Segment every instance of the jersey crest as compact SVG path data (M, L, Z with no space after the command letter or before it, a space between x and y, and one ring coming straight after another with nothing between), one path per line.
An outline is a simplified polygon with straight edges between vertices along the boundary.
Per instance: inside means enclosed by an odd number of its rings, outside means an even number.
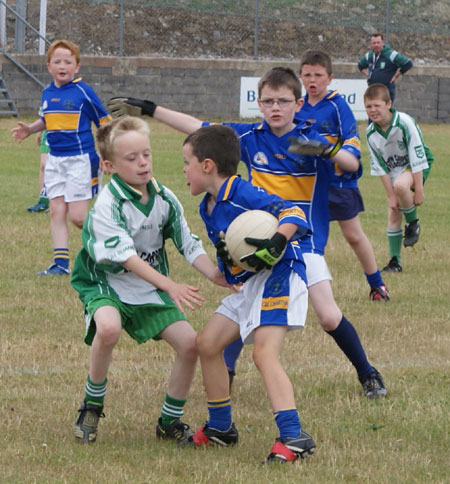
M255 164L262 165L268 165L268 160L266 155L265 154L265 153L258 151L254 156L253 160Z

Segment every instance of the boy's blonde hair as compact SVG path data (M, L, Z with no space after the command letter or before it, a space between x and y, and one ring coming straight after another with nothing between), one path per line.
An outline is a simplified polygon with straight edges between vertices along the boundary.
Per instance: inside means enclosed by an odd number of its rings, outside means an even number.
M69 50L76 60L77 64L81 63L80 62L80 49L77 45L72 42L68 40L63 39L59 39L54 41L49 47L47 53L47 63L50 63L51 58L54 52L58 48L63 48Z
M380 83L376 83L369 86L366 90L364 94L364 102L367 100L373 100L380 99L386 103L390 103L391 99L389 91L386 86Z
M302 95L302 89L300 81L292 69L283 67L275 67L266 73L260 80L258 84L258 95L260 99L262 90L266 85L273 89L278 89L282 87L286 87L292 91L296 100L300 99Z
M148 137L150 134L150 130L148 124L143 119L130 116L123 116L107 123L99 128L96 135L98 149L102 160L107 160L113 163L115 158L114 150L115 140L121 135L131 131L135 131Z

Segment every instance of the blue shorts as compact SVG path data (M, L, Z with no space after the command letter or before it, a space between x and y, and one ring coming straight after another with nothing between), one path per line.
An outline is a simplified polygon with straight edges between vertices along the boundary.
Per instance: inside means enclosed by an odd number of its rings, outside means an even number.
M361 194L358 188L341 188L330 185L328 193L329 221L344 220L349 220L357 216L360 212L364 211L364 206Z

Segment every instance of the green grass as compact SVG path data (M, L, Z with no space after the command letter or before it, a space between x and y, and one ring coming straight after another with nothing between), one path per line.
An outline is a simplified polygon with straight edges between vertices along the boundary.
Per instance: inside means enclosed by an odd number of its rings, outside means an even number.
M212 482L307 483L448 483L450 381L449 372L450 266L448 254L450 237L449 206L450 167L447 162L448 125L423 125L423 134L436 159L425 188L426 202L419 210L423 231L418 245L403 252L404 273L385 276L393 300L388 305L369 302L369 290L356 258L344 241L336 225L332 224L326 259L334 276L333 289L337 302L358 331L372 363L383 373L388 387L388 398L378 401L366 401L353 370L331 339L320 328L311 310L305 330L290 333L284 345L283 362L293 382L302 423L317 441L317 453L308 460L285 466L263 466L258 463L267 455L277 431L259 374L251 361L251 348L246 348L240 359L232 395L234 419L240 432L240 444L230 449L183 449L155 439L154 428L160 410L173 355L165 343L136 344L124 333L114 353L105 408L106 418L101 420L97 444L82 447L73 441L72 428L83 394L89 351L82 341L84 326L82 307L67 278L37 278L36 273L49 265L52 256L48 214L29 214L25 208L37 200L39 155L34 138L15 145L9 133L16 120L0 119L0 138L2 194L0 209L1 238L0 315L1 327L0 350L0 483L208 483ZM151 139L156 177L179 194L192 230L201 236L212 257L212 252L196 210L200 199L190 197L182 172L181 144L183 136L153 121ZM389 260L385 230L387 207L382 184L369 174L365 145L362 155L366 171L360 183L366 206L360 220L374 247L380 267ZM227 292L209 285L171 249L173 279L198 285L207 299L203 308L189 314L192 325L199 330ZM198 369L186 408L185 420L195 428L207 417L204 391ZM72 261L81 244L79 231L72 227L70 242Z

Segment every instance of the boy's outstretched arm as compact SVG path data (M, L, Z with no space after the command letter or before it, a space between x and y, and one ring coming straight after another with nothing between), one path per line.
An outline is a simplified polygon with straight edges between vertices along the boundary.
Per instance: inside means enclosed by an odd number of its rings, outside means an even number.
M202 254L197 257L193 263L192 266L198 271L206 277L213 283L222 287L226 287L230 289L234 292L237 292L232 285L228 284L225 277L219 269L219 268L214 265L206 254Z
M113 118L116 118L124 115L139 116L147 115L177 130L187 134L194 132L202 126L202 121L194 117L184 113L168 109L157 105L153 102L148 100L143 100L135 98L119 97L114 97L107 102L107 108Z
M204 298L198 294L198 288L184 284L179 284L173 281L168 277L160 273L150 266L139 257L136 255L129 257L123 264L124 267L138 276L147 282L169 294L169 295L180 311L184 312L182 305L184 305L193 311L194 307L193 304L201 308Z
M18 126L12 129L11 132L13 136L13 139L20 142L27 138L29 135L45 130L45 123L41 118L29 125L27 125L21 122L18 122Z

